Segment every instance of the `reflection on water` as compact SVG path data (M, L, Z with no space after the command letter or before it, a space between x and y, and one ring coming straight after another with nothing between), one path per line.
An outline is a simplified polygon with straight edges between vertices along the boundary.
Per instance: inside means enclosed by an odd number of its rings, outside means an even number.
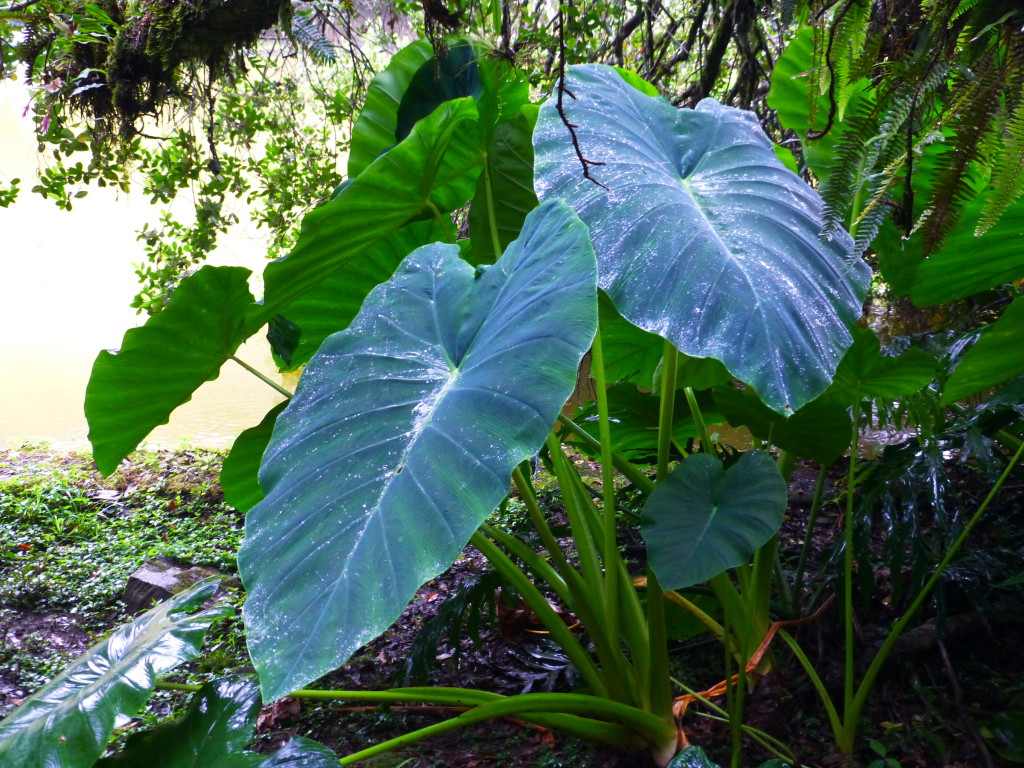
M142 244L136 241L136 231L146 223L158 221L160 211L140 195L118 195L114 190L93 188L67 213L30 191L37 162L31 119L21 117L28 97L20 83L0 82L0 179L22 178L22 191L16 204L0 211L0 436L0 447L31 441L48 441L56 447L87 447L87 428L82 409L85 388L94 358L101 349L119 347L125 330L144 321L128 306L137 289L132 263L144 260ZM267 410L282 399L278 393L229 360L218 379L203 385L192 401L176 410L169 424L156 429L146 445L174 448L185 442L196 447L227 447L240 430L258 423ZM258 234L239 228L224 240L209 262L220 265L240 265L262 271L264 245ZM260 336L243 347L238 356L292 390L296 381L276 375L264 340ZM253 284L253 292L259 297L262 287Z

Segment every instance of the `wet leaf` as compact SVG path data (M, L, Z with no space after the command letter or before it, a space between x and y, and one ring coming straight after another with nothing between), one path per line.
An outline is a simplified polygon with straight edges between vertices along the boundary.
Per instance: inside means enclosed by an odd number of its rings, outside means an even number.
M269 442L276 419L288 403L283 401L270 410L258 426L244 430L236 439L228 456L224 459L220 476L225 502L241 512L246 512L264 497L258 482L258 471L263 454Z
M720 460L707 454L695 454L682 461L655 489L643 509L641 526L651 565L665 589L679 589L703 582L727 569L746 563L753 554L779 530L786 507L787 497L786 485L770 457L762 451L748 451L727 471Z
M447 568L482 521L506 495L512 468L538 450L575 384L578 365L596 330L596 266L585 228L564 204L550 203L532 212L520 237L494 266L477 271L459 259L456 245L433 244L408 256L392 280L373 290L350 327L328 339L306 369L294 397L277 422L259 479L267 497L250 511L239 562L248 597L245 610L250 652L269 701L341 665L356 648L378 635L394 621L422 583Z
M175 667L197 655L207 630L214 621L232 613L232 608L223 606L192 612L216 592L219 580L215 578L202 581L118 629L105 640L92 648L0 722L0 765L22 768L89 768L101 756L115 727L135 714L150 696L159 678Z
M248 288L249 270L243 268L205 266L196 273L184 279L172 295L165 309L148 319L144 326L127 331L119 351L102 351L96 359L86 392L85 411L90 428L89 436L97 468L106 475L114 471L122 460L156 427L167 422L173 410L191 399L192 393L204 382L216 378L225 360L263 324Z
M599 262L599 282L623 316L636 325L670 340L685 355L717 358L737 377L753 386L772 409L790 413L825 390L851 338L847 327L859 318L870 272L864 261L851 257L852 240L842 231L831 240L821 240L822 204L815 191L781 164L753 115L706 99L694 110L678 110L666 101L643 95L608 67L589 65L572 68L566 85L577 98L566 102L567 117L575 126L583 156L606 164L590 168L607 190L584 178L568 132L550 99L542 108L534 136L537 192L540 199L564 198L589 226Z
M220 768L255 768L264 762L263 756L244 750L245 746L253 740L255 722L260 706L259 690L253 679L247 676L232 676L205 684L191 699L185 716L129 738L125 748L117 757L101 761L95 768L206 768L211 765Z

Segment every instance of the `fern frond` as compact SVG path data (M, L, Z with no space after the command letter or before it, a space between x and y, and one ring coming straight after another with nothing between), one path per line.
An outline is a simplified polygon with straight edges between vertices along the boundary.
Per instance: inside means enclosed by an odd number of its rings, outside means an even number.
M835 80L834 92L837 104L837 118L842 121L849 100L853 93L857 69L854 62L860 57L867 35L867 28L870 17L871 3L866 0L849 0L849 7L845 9L842 19L836 26L832 47L831 59L833 63L832 76Z
M997 152L990 179L990 192L983 207L976 232L977 237L981 235L995 224L999 218L1024 192L1024 99L1021 99L1003 130L999 148Z
M935 251L959 220L965 203L973 196L973 190L968 181L968 172L972 163L980 157L985 136L991 129L991 122L999 107L1001 90L1005 81L994 50L990 50L983 60L975 78L963 75L957 77L953 86L966 89L965 98L970 107L960 115L950 151L945 154L933 188L930 205L932 212L923 225L923 247L926 255Z
M332 44L324 35L322 30L308 19L300 15L295 15L292 19L292 34L295 40L319 63L335 63L338 58Z

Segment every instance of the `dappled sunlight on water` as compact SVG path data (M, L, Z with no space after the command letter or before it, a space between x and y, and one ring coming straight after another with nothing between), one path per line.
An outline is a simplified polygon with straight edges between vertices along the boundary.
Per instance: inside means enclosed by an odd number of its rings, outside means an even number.
M0 82L0 180L22 179L19 201L0 212L0 405L0 446L32 441L48 441L56 447L86 447L87 426L81 408L93 359L102 348L119 348L124 331L145 321L128 305L137 290L132 263L144 260L143 245L136 241L136 231L148 222L156 224L161 211L139 194L127 195L93 187L68 213L31 192L37 163L31 118L21 118L28 94L18 83ZM282 396L229 360L218 379L203 385L194 399L173 413L171 423L155 430L147 445L176 448L184 442L199 447L227 447L239 431L255 424ZM220 265L240 265L261 272L264 247L260 234L239 229L223 242L209 262ZM276 375L265 341L260 337L245 346L238 356L293 390L295 382ZM253 291L259 297L262 288L254 284Z

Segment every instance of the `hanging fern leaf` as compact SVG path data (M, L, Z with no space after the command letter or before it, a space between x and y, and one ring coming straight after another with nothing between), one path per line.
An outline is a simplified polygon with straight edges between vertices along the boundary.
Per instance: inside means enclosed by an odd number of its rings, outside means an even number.
M923 243L925 255L935 252L960 219L964 206L975 192L968 182L972 163L980 158L986 134L991 130L991 124L1000 104L1000 96L1005 80L996 49L991 47L980 62L975 74L963 70L954 80L953 93L963 93L961 101L966 107L961 113L950 150L943 157L941 170L934 185L929 205L930 213L922 226Z
M1000 217L1024 192L1024 98L1018 104L1004 130L990 179L991 190L987 199L975 234L981 236L996 223Z
M304 50L320 63L336 63L337 57L333 45L325 36L322 30L307 18L297 14L292 20L292 33L294 40L300 44Z

